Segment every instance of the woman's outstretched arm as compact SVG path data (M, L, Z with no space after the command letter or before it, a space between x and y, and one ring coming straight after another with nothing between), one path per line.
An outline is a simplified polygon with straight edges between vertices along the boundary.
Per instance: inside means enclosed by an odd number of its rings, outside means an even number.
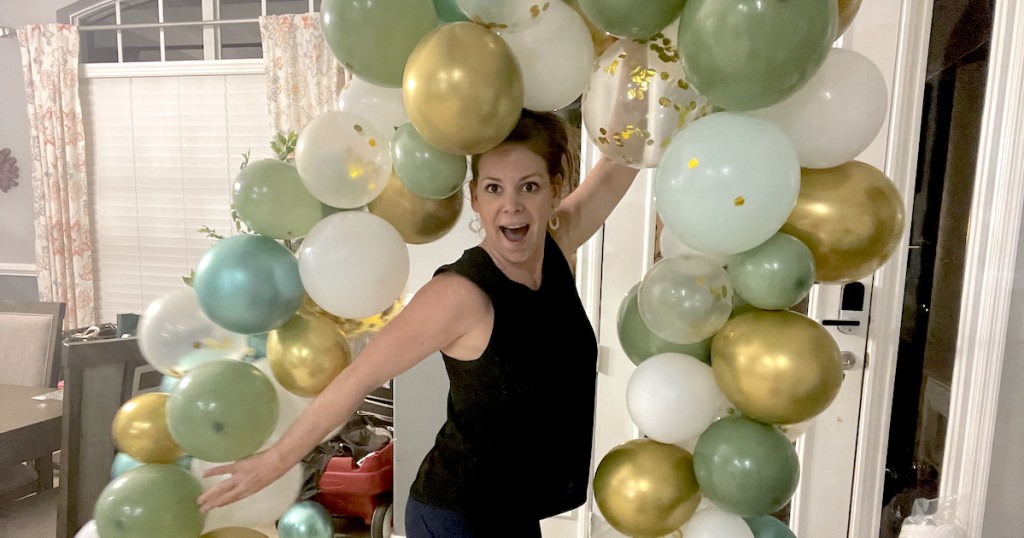
M561 202L557 213L562 224L553 235L564 252L573 252L585 243L602 225L631 186L639 170L628 166L616 163L607 157L603 156L576 189Z

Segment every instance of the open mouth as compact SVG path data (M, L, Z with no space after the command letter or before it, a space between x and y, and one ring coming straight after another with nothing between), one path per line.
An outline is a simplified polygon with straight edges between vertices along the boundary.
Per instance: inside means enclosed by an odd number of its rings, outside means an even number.
M499 226L501 232L507 240L516 242L524 240L529 230L529 224L525 224L513 227Z

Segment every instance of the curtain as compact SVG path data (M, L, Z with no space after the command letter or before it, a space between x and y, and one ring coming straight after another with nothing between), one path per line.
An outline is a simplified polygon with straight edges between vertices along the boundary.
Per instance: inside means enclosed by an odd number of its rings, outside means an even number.
M273 130L278 133L299 132L312 119L323 112L337 109L336 102L341 90L349 79L349 74L333 55L326 43L320 27L320 17L317 12L291 15L263 16L259 17L263 54L266 70L268 110Z
M65 328L87 327L95 323L94 288L90 219L88 207L84 131L78 88L79 33L76 27L63 24L21 26L17 32L20 43L29 117L36 264L40 300L66 303Z

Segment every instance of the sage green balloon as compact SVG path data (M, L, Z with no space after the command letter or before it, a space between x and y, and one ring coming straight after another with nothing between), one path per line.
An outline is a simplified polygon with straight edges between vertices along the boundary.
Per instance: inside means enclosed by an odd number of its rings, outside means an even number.
M232 195L232 204L240 219L254 232L275 239L287 240L303 237L322 217L321 202L308 191L293 164L275 159L262 159L250 163L238 173L233 184Z
M712 424L700 435L694 450L694 468L697 480L705 497L723 510L745 517L771 514L784 507L795 492L799 478L799 461L793 445L777 427L757 422L740 416L723 417Z
M416 130L410 121L398 127L392 140L391 148L394 168L403 185L413 194L423 198L438 200L446 199L460 190L466 177L467 167L466 156L449 154L428 143Z
M763 108L779 102L793 94L813 76L824 62L833 44L838 22L838 6L835 0L688 0L680 16L678 45L689 81L698 92L712 103L727 110L742 111Z
M629 290L620 305L617 318L617 331L620 344L627 356L634 364L638 365L646 359L658 354L670 352L680 353L692 356L708 364L711 362L710 354L711 338L693 344L679 344L668 341L658 336L649 329L640 316L637 297L640 283L638 283Z
M579 0L580 7L590 20L601 30L614 36L633 39L646 39L668 27L680 14L687 0L644 0L640 1L608 0Z
M105 538L195 538L201 534L204 524L204 516L200 513L197 500L202 491L202 485L190 472L175 464L143 464L123 472L104 487L94 505L93 514L99 535Z
M786 524L773 516L767 515L762 516L743 518L752 532L755 538L796 538L796 536Z
M321 6L321 27L328 46L336 58L357 77L379 86L400 88L407 59L422 37L440 24L432 0L324 0Z
M734 293L755 307L766 310L776 310L787 309L798 303L806 297L815 281L815 266L813 254L808 247L795 237L782 233L777 233L759 246L735 256L727 268L732 284Z
M221 360L203 364L186 373L170 395L166 404L168 428L173 439L190 455L201 460L212 462L233 461L253 454L266 442L278 423L279 404L275 387L264 373L250 363L234 360Z
M438 18L442 23L453 22L468 21L469 19L459 6L455 0L433 0L433 2Z

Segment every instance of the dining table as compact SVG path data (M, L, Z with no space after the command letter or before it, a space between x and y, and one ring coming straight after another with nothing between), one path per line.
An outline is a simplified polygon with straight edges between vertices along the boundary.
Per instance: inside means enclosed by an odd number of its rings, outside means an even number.
M0 384L0 469L8 469L23 462L33 462L38 475L38 490L53 489L53 453L61 449L61 434L62 400L55 398L34 399L58 390L50 387L41 387Z

